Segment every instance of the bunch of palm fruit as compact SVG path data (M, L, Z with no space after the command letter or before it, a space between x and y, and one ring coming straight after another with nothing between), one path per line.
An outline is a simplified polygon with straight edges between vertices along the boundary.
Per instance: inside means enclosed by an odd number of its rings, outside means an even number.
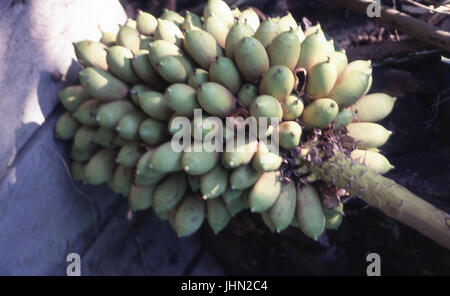
M383 174L392 168L388 161L377 149L388 140L391 133L376 122L386 117L392 110L396 98L382 93L367 94L372 82L370 61L357 60L349 63L344 50L336 50L332 40L328 40L319 25L311 26L303 31L291 14L267 19L251 8L241 11L236 8L232 10L221 0L209 0L201 17L188 11L184 16L168 9L158 18L139 10L136 20L129 20L115 33L104 32L101 41L83 41L74 43L76 57L84 68L80 73L80 85L66 87L58 95L67 112L60 117L55 127L55 137L71 141L72 175L74 180L95 185L106 183L114 192L128 198L130 210L137 211L152 207L160 219L167 219L180 237L195 233L206 220L215 233L220 232L234 215L247 208L261 215L264 222L272 231L281 231L290 226L298 227L309 237L316 239L327 229L336 229L342 221L343 207L340 198L348 193L310 171L304 160L314 161L316 156L325 157L331 150L339 150L373 171ZM240 126L227 127L219 137L223 142L224 152L209 152L202 148L202 140L213 130L208 122L212 116L222 119L237 117L276 118L277 125L265 126L265 137L277 131L280 153L273 153L268 142L259 137L245 142L243 150L227 150L227 141ZM173 151L171 140L181 127L171 123L178 117L188 118L199 150ZM202 109L202 116L194 119L194 109Z

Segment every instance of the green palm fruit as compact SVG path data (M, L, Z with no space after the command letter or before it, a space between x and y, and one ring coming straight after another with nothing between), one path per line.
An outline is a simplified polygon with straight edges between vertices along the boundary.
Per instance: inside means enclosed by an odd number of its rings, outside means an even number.
M252 28L246 23L241 22L237 21L231 27L228 33L225 43L225 54L228 58L233 59L235 58L235 50L239 42L245 37L250 37L254 35L254 32Z
M66 110L73 113L74 112L78 109L81 104L90 98L89 94L84 90L82 86L78 85L74 85L76 86L68 86L59 92L58 91L58 96L60 101Z
M218 43L222 48L225 48L225 43L227 35L229 30L227 26L221 19L217 17L216 17L213 12L205 21L203 25L203 29L214 37Z
M159 87L163 82L161 78L150 62L149 55L149 50L139 50L134 53L134 58L132 59L132 63L133 69L137 76L149 85L153 87Z
M265 211L260 213L264 224L268 227L271 232L275 232L275 230L276 230L272 220L270 216L270 214L269 210Z
M132 65L133 53L127 48L119 45L115 45L107 49L107 57L106 57L110 72L111 72L116 76L122 80L129 83L134 84L140 82L140 78L136 74L133 69Z
M155 31L158 24L158 22L156 18L151 14L143 11L142 10L138 10L136 19L137 27L136 27L139 32L144 35L150 35L154 34Z
M135 141L139 140L138 130L140 125L144 120L148 118L146 114L140 111L133 111L126 114L120 119L116 128L117 133L123 138L129 141Z
M186 31L185 36L184 42L185 48L189 53L192 58L204 69L209 69L211 63L214 62L217 56L222 56L223 52L220 46L212 35L205 31L201 30L196 30L192 29Z
M178 13L172 10L165 8L160 18L164 20L166 20L172 22L178 26L178 27L181 26L184 21L184 17L183 17Z
M115 137L116 139L116 134L114 130L112 130L102 127L100 127L96 132L94 138L94 142L99 145L106 148L115 148L116 146L114 143Z
M263 21L259 27L256 31L254 37L259 40L264 47L267 48L278 35L279 33L279 27L278 23L271 18L270 17Z
M275 202L281 191L281 181L280 183L281 174L278 170L273 172L264 172L256 182L250 191L248 197L249 201L249 205L252 212L256 212L260 213L265 211L269 209Z
M282 148L286 149L290 149L295 148L299 145L301 136L302 134L302 130L301 125L294 121L284 121L279 124L278 128L279 138L279 143Z
M337 79L337 72L335 64L329 58L327 61L319 63L312 68L307 82L306 91L308 98L313 99L321 98L326 97L328 93L332 90L335 83Z
M238 98L239 103L240 103L245 107L250 107L250 106L254 100L258 95L258 88L256 85L249 83L244 83L240 89L237 96Z
M271 152L270 145L266 145L263 140L258 143L258 148L252 160L252 165L255 170L259 172L269 172L278 170L282 163L283 158L278 154Z
M153 194L155 190L156 186L154 185L131 185L128 202L130 210L135 211L139 211L144 210L150 208L152 204Z
M176 209L175 215L173 221L173 227L177 233L178 237L184 237L190 235L194 233L199 229L203 222L205 218L205 206L203 201L190 194L188 194L182 201Z
M366 122L376 122L382 120L390 114L393 108L396 98L383 93L375 93L366 95L361 98L354 104L349 108L356 113L356 117L359 121Z
M229 212L225 206L222 200L217 198L218 199L210 199L206 201L206 206L207 220L211 228L216 235L227 226L231 218L231 216Z
M345 70L338 79L332 90L329 94L328 97L336 101L340 107L346 107L350 106L356 102L361 96L363 96L369 84L369 81L371 77L371 70L367 72L351 71Z
M205 6L203 12L203 16L205 20L211 15L213 14L223 21L225 23L224 24L228 26L234 22L234 18L230 8L229 7L224 1L220 0L209 0Z
M106 47L103 43L87 40L78 42L74 42L73 45L75 49L75 53L78 61L83 67L96 67L104 70L108 70L108 66L106 60L106 53L105 51Z
M269 95L274 97L281 102L289 95L290 95L294 87L295 79L293 73L286 67L282 65L278 65L276 66L272 66L263 77L259 85L259 93L262 95Z
M157 40L165 40L175 44L178 46L181 46L184 36L182 32L178 26L174 23L171 21L160 18L158 20L158 25L155 31L154 35Z
M140 35L140 50L144 50L149 51L149 43L155 41L155 40L154 36L150 36ZM132 53L135 54L136 52L136 51Z
M155 212L166 212L176 207L181 200L184 196L188 188L188 183L186 175L183 173L179 173L171 175L161 182L156 188L155 193L154 191L153 206Z
M268 211L269 216L273 226L277 232L279 232L287 228L290 224L295 215L296 201L296 187L293 181L289 183L281 185L281 189L280 193L272 207Z
M206 173L212 169L217 164L219 157L219 153L214 151L210 152L204 150L202 142L196 142L191 145L190 151L185 151L182 156L181 161L182 166L185 172L191 175L202 175Z
M346 127L348 131L347 135L355 139L355 141L360 149L375 148L379 147L385 144L389 138L392 132L386 129L381 125L375 123L367 122L355 122L347 125Z
M302 99L296 95L292 94L287 97L281 104L283 112L283 116L282 119L285 120L295 120L300 117L304 109L304 104Z
M168 122L168 123L167 127L170 135L175 135L175 134L183 129L183 124L179 123L177 127L175 124L174 122L173 124L173 120L181 116L177 113L174 113L170 118Z
M154 41L149 43L149 58L151 63L154 68L156 68L157 63L164 57L169 56L183 56L183 55L179 47L175 45L175 44L165 40L156 40Z
M166 89L165 95L168 105L180 115L190 117L194 116L194 109L201 108L197 101L197 90L189 85L180 83L175 83Z
M240 212L245 209L245 205L244 204L242 194L240 197L232 200L227 203L225 203L225 206L230 213L230 214L232 217L236 215Z
M95 118L99 126L109 129L115 128L121 118L126 114L136 109L130 101L126 100L120 100L104 104L98 108Z
M255 32L257 31L260 25L260 22L259 17L255 11L251 8L247 8L240 13L238 20L242 22L246 22Z
M355 116L355 113L349 108L345 108L340 111L339 111L334 120L334 130L337 130L347 125L352 122Z
M325 217L322 208L319 195L312 185L306 184L302 189L297 190L296 213L298 223L300 227L304 234L313 239L316 240L322 235L325 229Z
M298 61L297 66L299 68L303 68L308 71L318 63L326 61L329 54L330 54L329 49L327 45L327 41L323 33L319 28L313 34L307 35L305 39L301 45L301 50Z
M334 64L336 67L337 75L340 76L345 70L347 66L348 62L347 56L345 50L341 50L339 51L334 51L329 54L330 59Z
M301 117L302 120L305 124L307 129L318 128L326 128L334 119L338 113L339 108L335 101L331 99L327 98L322 98L314 101L305 108L303 113Z
M91 100L84 101L79 107L73 114L73 116L77 121L86 126L93 127L99 126L98 125L96 121L96 114L98 111L102 103L100 100L94 99L89 99Z
M106 182L112 178L116 166L115 162L115 158L117 153L115 149L101 149L93 155L86 165L85 170L85 181L87 184L98 185Z
M206 82L201 85L198 90L197 94L198 102L203 109L207 112L212 115L223 117L230 113L230 111L234 108L235 104L235 99L232 93L228 89L221 85L217 83L213 82Z
M368 150L362 150L356 149L351 152L350 157L358 163L362 164L368 167L368 168L381 174L384 174L394 168L386 158L381 154L377 152Z
M235 61L244 78L248 81L251 82L257 81L261 77L268 71L270 66L269 59L266 51L264 47L256 38L250 37L244 37L237 45L235 49Z
M223 203L225 204L229 204L232 201L241 197L243 193L243 191L241 190L235 190L229 187L228 187L226 191L222 194Z
M132 100L135 105L139 106L139 99L138 94L142 92L148 91L152 91L152 87L151 89L148 85L142 84L135 84L130 90L130 96Z
M73 148L80 151L94 151L97 146L95 142L94 141L96 130L93 128L85 126L81 126L76 132L74 136L73 144Z
M237 143L236 139L235 139L233 148L230 144L226 145L224 152L222 154L222 163L225 167L230 169L239 167L240 166L249 164L256 152L257 151L258 143L256 140L251 140L244 143Z
M130 142L121 147L116 158L116 163L126 167L136 167L137 163L143 154L144 154L145 150L138 142Z
M133 176L134 176L132 168L123 166L122 165L118 165L115 170L113 177L109 180L108 185L113 191L114 192L121 195L128 198L131 187L133 180Z
M209 70L209 77L210 81L219 83L227 88L235 95L237 94L242 84L242 80L239 71L236 66L234 62L230 59L226 57L218 57L216 61L211 64Z
M115 138L113 143L115 146L122 147L126 144L128 143L128 141L124 139L118 135L117 134L116 138Z
M326 229L334 230L338 229L341 223L342 223L343 213L343 205L341 202L339 205L334 208L327 208L323 207L323 211L326 219Z
M117 44L125 47L129 49L133 52L138 51L140 48L140 35L136 28L131 27L126 25L119 25L119 31L117 35Z
M166 124L162 122L155 120L151 118L148 118L140 123L138 130L139 138L143 140L146 143L153 146L158 145L167 140L168 137Z
M261 172L254 170L252 166L250 165L243 165L233 170L230 175L230 181L231 189L238 190L244 190L249 188L257 181L261 174Z
M200 176L196 175L187 175L188 179L188 182L192 191L192 192L196 192L196 191L200 190Z
M123 82L117 78L105 71L101 69L90 67L84 69L79 73L80 79L81 84L88 94L95 98L107 101L124 99L128 95L129 91L129 87Z
M100 40L100 42L106 46L112 46L116 44L117 40L117 33L102 31L102 36Z
M209 81L209 73L205 70L200 68L196 68L189 74L188 79L188 84L193 87L196 88L197 88L202 84Z
M71 168L71 175L73 180L75 181L79 181L84 182L85 180L85 170L86 164L81 162L76 161L72 161Z
M355 60L348 64L348 65L345 70L346 71L356 71L366 73L370 73L368 79L367 86L364 91L362 95L366 95L370 89L370 88L372 84L372 77L371 72L372 74L372 68L371 61L369 60Z
M193 71L193 67L190 61L184 57L180 56L166 56L159 60L159 61L156 65L156 69L161 76L167 81L171 83L183 83L187 81L189 74Z
M279 21L278 20L279 30L280 33L291 30L296 29L298 25L296 21L291 14L291 13L288 12L285 16L281 17Z
M63 140L67 140L72 139L75 135L76 132L80 125L80 123L68 112L66 112L60 116L55 125L54 129L55 137Z
M284 66L292 70L295 68L299 59L301 48L299 39L297 35L293 30L289 30L278 35L272 42L268 48L268 51L270 63L271 66L280 65Z
M139 104L142 110L153 118L159 120L166 121L169 119L173 112L167 103L165 96L161 93L153 91L144 91L138 94Z
M135 20L131 18L128 18L125 24L125 26L129 26L128 27L136 29L137 28L137 24Z
M254 100L250 107L250 115L258 119L258 118L265 117L269 118L272 117L277 117L280 121L283 115L283 111L280 102L275 98L269 95L260 95Z
M172 149L170 141L157 147L152 154L150 158L149 167L160 172L167 173L178 171L182 169L181 160L182 152L176 152Z
M201 27L202 29L202 22L200 17L194 13L187 11L186 12L186 13L182 27L185 31L186 30L191 27L188 26L191 25L200 29Z
M82 150L74 148L74 146L72 146L70 154L72 160L79 162L87 162L92 156L95 152L95 149L86 150Z
M228 178L229 171L224 168L218 163L215 167L208 172L204 174L200 178L200 188L202 195L202 199L211 199L220 196L225 192L227 188Z
M165 177L165 173L162 173L153 169L149 168L149 164L150 158L153 152L153 150L148 150L150 151L145 152L139 159L136 165L136 176L135 180L136 184L147 185L155 184ZM142 181L140 182L137 181Z

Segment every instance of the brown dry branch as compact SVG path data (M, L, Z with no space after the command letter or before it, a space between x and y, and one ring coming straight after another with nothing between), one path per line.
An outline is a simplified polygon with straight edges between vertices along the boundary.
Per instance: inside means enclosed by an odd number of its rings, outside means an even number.
M375 20L383 24L398 30L401 32L433 46L450 52L450 32L441 29L419 20L397 10L381 5L380 13L380 17L374 17ZM367 7L376 1L364 0L330 0L330 1L362 14L367 14Z

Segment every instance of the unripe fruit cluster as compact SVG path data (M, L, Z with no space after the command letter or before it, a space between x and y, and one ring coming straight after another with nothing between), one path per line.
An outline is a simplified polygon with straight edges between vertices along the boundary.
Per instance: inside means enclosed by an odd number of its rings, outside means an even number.
M264 222L271 230L280 232L290 226L298 227L311 238L317 239L326 228L336 229L342 221L342 204L325 206L315 186L318 177L310 174L299 158L295 160L295 172L305 177L307 184L302 186L283 178L283 155L274 154L267 143L258 139L246 143L243 151L206 152L175 152L171 146L171 137L179 130L170 124L179 115L192 120L192 129L202 129L210 116L225 117L237 114L258 118L273 117L278 119L279 143L282 151L296 150L316 129L342 131L355 140L358 148L350 153L352 158L381 173L387 172L392 166L376 149L389 139L390 132L377 123L391 112L395 99L383 93L368 94L372 81L370 61L355 61L348 63L345 52L336 50L332 40L328 40L319 25L302 30L291 14L262 21L253 9L231 10L223 0L209 0L201 17L188 11L184 17L176 12L167 10L158 18L140 10L136 19L121 25L117 34L104 32L100 42L84 41L74 43L77 59L84 68L80 73L80 85L67 87L58 95L66 111L55 125L55 137L71 141L72 175L74 180L96 185L105 183L115 192L128 198L130 210L137 211L152 207L159 217L168 220L180 237L195 233L206 219L215 233L220 232L234 215L246 208L261 214ZM193 120L194 110L201 108L205 116L198 123ZM306 73L304 88L299 83L299 73ZM204 129L197 140L201 140L210 130Z

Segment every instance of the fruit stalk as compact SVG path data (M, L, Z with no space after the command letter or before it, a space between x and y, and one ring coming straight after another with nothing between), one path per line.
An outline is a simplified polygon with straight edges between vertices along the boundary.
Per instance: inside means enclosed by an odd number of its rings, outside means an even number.
M390 217L409 226L450 250L450 215L440 210L390 179L382 176L376 172L370 170L363 164L354 161L348 156L341 152L335 150L332 157L323 161L316 158L308 158L305 153L302 159L313 173L321 177L323 181L334 184L341 188L345 188L351 195L360 197L372 206L377 208Z

